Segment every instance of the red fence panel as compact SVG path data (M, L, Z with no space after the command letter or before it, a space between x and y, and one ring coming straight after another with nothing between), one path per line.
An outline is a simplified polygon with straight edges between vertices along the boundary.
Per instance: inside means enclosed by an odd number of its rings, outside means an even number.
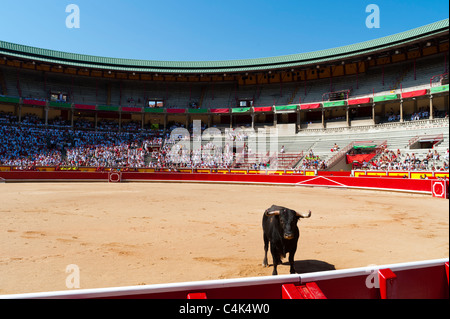
M120 178L123 181L168 181L230 183L255 184L278 184L296 186L310 186L365 189L373 189L391 191L401 191L428 194L432 194L432 185L435 180L410 179L385 177L381 178L365 177L333 176L332 175L316 176L307 176L295 174L242 174L238 173L234 174L212 173L207 174L197 173L185 173L163 172L146 173L142 172L122 172ZM109 181L108 172L57 171L46 172L30 171L12 171L10 172L0 172L0 176L7 181L45 181L64 180Z

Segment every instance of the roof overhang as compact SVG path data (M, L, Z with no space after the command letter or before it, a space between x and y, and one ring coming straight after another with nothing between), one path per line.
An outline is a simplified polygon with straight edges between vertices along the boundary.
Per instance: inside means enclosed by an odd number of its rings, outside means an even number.
M377 39L331 49L274 57L238 60L214 61L161 61L114 58L77 54L51 50L0 41L0 55L5 57L51 64L60 65L67 67L97 69L118 72L133 72L187 74L208 74L250 72L263 72L272 70L305 68L314 65L332 64L338 62L366 59L372 55L376 56L400 48L413 47L422 43L440 38L448 38L449 18L440 21L404 32Z

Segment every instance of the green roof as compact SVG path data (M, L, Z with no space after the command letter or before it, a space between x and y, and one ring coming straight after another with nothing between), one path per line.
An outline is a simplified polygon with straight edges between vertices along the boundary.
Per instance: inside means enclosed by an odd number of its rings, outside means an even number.
M428 38L437 35L448 33L449 18L407 31L373 40L325 50L274 57L237 60L215 61L168 61L140 60L104 57L62 52L0 41L0 54L18 58L30 59L36 61L59 64L69 66L119 71L167 73L217 73L253 71L296 67L349 58L385 50L410 42Z

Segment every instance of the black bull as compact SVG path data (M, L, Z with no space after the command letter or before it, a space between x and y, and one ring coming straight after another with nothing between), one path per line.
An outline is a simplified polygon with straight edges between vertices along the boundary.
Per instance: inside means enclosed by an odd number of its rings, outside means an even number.
M297 245L299 237L299 231L297 224L299 218L308 218L312 215L310 210L308 214L300 214L293 210L280 206L273 205L268 209L266 210L263 216L262 224L264 236L264 246L265 254L263 262L264 267L268 267L267 255L268 247L270 241L270 248L273 259L273 263L274 269L272 275L277 275L277 265L281 263L281 258L284 258L289 252L290 273L295 274L294 260L294 256L297 249Z

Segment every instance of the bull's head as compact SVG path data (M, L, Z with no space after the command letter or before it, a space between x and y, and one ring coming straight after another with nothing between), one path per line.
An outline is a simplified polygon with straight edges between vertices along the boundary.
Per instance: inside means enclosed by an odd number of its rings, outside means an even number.
M297 222L299 218L309 218L311 215L311 210L306 214L299 213L293 210L285 208L282 208L278 210L269 211L271 210L266 210L265 215L268 216L279 216L279 220L281 228L283 232L283 237L289 240L294 238L294 234L293 232L296 227Z

